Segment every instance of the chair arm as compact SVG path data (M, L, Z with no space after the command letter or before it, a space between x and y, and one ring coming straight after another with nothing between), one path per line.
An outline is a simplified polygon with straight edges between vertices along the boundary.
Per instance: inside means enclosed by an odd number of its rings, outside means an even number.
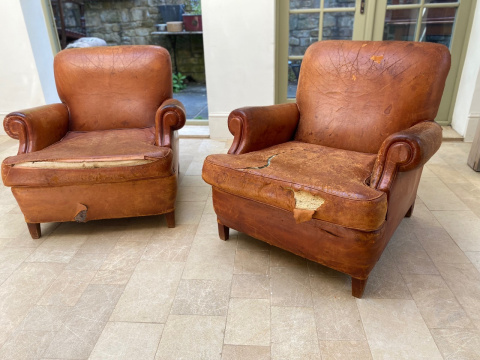
M395 178L398 171L409 171L422 166L431 158L440 147L442 140L442 130L440 126L432 121L425 121L416 124L408 129L390 135L383 143L379 151L372 173L370 184L371 187L387 192L390 188Z
M230 131L234 136L233 142L228 152L230 154L241 154L258 150L289 141L293 139L299 120L299 112L297 104L293 103L276 105L259 107L247 107L238 109L231 112L228 119L228 126Z
M61 103L46 105L7 114L4 120L4 128L6 133L13 138L19 140L19 147L18 154L28 153L40 150L62 139L68 131L69 115L68 109L66 105Z
M175 99L171 98L164 101L160 106L156 113L155 124L155 144L159 146L172 147L173 131L181 129L185 125L186 117L186 112L182 103Z

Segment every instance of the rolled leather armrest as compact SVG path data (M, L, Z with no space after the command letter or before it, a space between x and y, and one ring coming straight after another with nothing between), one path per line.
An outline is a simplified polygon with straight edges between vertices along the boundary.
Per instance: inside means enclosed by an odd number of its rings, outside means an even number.
M296 103L258 107L247 107L238 109L231 112L228 119L228 126L230 131L234 136L233 142L228 152L230 154L241 154L263 149L275 145L289 141L293 139L299 120L299 111Z
M18 154L28 153L40 150L62 139L68 131L69 113L66 104L57 103L33 108L10 113L4 118L4 128L6 133L13 138L19 140L19 147Z
M181 129L185 125L186 117L186 112L182 102L172 98L164 101L156 112L155 125L155 133L156 145L161 146L172 147L173 135L173 131Z
M409 171L422 166L431 158L440 147L442 140L442 130L440 126L432 121L423 121L403 131L398 132L391 135L384 141L379 151L372 173L370 184L371 187L384 191L388 191L398 171Z

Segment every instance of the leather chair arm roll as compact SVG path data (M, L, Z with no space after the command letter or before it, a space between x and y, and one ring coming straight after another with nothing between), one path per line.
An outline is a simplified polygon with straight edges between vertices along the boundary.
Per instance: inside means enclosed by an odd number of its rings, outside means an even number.
M7 115L4 120L4 128L6 133L13 138L19 140L19 147L18 154L28 153L40 150L62 139L68 131L69 117L69 112L66 105L61 103L57 103L14 112Z
M181 129L185 125L186 119L186 112L182 102L172 98L164 101L156 112L155 127L155 137L156 141L155 144L159 146L172 147L173 135L173 131Z
M233 142L228 152L230 154L241 154L259 150L292 140L294 136L299 120L300 114L296 103L258 107L247 107L238 109L231 112L228 119L228 126L230 131L234 136Z
M406 130L395 133L389 136L383 143L379 151L372 173L370 184L371 187L387 192L395 178L398 171L409 171L424 165L440 147L442 140L442 130L440 126L432 121L424 121L413 126Z

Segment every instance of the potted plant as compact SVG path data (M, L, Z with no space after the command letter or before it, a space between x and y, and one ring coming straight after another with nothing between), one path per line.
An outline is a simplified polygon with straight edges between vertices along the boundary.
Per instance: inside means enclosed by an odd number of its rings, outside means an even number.
M187 0L185 7L186 12L183 15L183 19L185 31L202 31L202 27L201 4L201 0Z

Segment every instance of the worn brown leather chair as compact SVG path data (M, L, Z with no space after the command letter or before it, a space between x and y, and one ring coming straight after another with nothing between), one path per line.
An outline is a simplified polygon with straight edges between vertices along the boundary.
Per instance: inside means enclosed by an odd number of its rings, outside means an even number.
M210 155L204 162L203 179L213 186L213 205L217 215L220 238L227 240L231 228L352 276L352 296L361 297L370 273L403 217L411 215L423 166L441 145L441 127L434 122L450 65L450 56L446 46L429 43L407 42L378 42L324 41L313 44L307 51L301 67L296 103L238 109L229 114L228 125L234 139L228 154Z
M170 55L164 48L153 46L119 46L63 50L55 57L54 66L56 86L62 103L43 106L9 114L3 122L7 134L20 141L18 155L5 159L2 164L2 178L5 185L10 187L23 213L32 237L41 237L40 222L86 221L100 219L166 214L168 227L175 227L174 208L177 187L178 161L178 139L175 132L185 124L185 110L179 101L172 99L172 80Z

